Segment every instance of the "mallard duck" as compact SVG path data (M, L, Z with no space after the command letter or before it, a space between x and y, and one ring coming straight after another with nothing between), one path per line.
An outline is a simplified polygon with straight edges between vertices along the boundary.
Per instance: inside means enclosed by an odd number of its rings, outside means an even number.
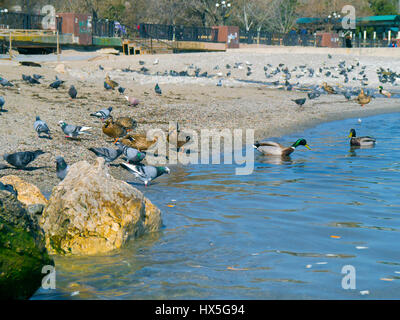
M128 131L130 131L136 128L137 126L137 122L133 119L129 117L119 117L114 120L112 116L110 116L111 120L112 121L116 124L123 127L124 128Z
M364 91L362 88L361 91L357 98L356 99L357 102L362 106L363 106L371 102L372 98L372 96L369 96L365 95Z
M126 136L127 132L126 128L125 128L122 126L113 122L113 120L109 118L109 119L106 120L105 123L102 128L103 133L108 136L115 139L114 144L118 141L119 138Z
M350 145L353 146L372 146L375 144L376 140L376 139L373 138L368 136L358 137L356 137L356 133L355 129L351 129L350 132L349 136L350 140Z
M152 140L147 140L147 138L146 134L142 134L137 133L133 134L129 134L117 140L124 145L138 150L142 152L147 150L153 145L157 142L158 138L157 136Z
M299 139L289 147L285 147L278 143L272 141L260 142L257 141L254 145L255 150L256 149L265 155L278 156L286 157L293 153L297 147L301 145L304 146L310 150L311 150L307 143L305 139Z
M330 94L334 94L337 92L332 88L334 87L329 86L325 81L323 84L323 89Z
M184 135L180 129L178 122L176 122L176 126L170 127L170 130L167 136L167 139L168 143L176 147L177 152L187 143L190 141L191 137L187 134L184 138Z
M109 75L107 73L105 80L106 83L113 89L114 89L120 85L116 82L110 79Z
M384 87L380 86L379 87L379 93L386 96L386 97L391 98L391 93L388 91L382 88Z

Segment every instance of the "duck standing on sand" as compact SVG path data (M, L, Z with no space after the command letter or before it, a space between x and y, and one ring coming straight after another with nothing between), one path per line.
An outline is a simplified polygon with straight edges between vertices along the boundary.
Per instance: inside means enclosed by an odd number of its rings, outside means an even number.
M119 86L120 85L116 82L110 79L109 75L107 74L105 79L105 83L114 90L115 88Z
M299 139L289 147L285 147L278 143L272 141L258 142L258 141L253 145L255 149L256 149L265 155L274 156L279 156L286 157L288 156L295 151L297 147L301 145L306 147L307 149L311 150L307 143L305 139Z
M329 86L325 81L323 84L323 88L327 93L332 94L336 94L336 91L332 88L334 87Z
M379 93L389 98L391 98L391 93L383 88L382 86L379 86Z
M156 135L153 140L147 140L147 136L144 134L134 133L136 134L129 134L118 141L124 145L139 150L140 152L148 150L152 146L157 142L158 138Z
M105 123L102 128L103 133L108 136L115 139L114 144L118 141L119 138L126 136L127 132L127 130L122 126L118 124L113 122L112 118L110 118L106 120Z
M368 96L365 94L363 89L361 89L361 91L357 98L356 99L356 100L362 107L367 104L371 102L372 98L372 96Z
M355 129L351 129L350 132L349 136L350 140L350 145L353 146L374 146L377 140L369 136L357 137L356 138L356 133Z

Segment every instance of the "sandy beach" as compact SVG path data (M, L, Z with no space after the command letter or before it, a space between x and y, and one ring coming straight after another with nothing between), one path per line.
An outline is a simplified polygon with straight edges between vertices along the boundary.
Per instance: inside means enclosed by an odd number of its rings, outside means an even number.
M7 100L3 108L9 111L0 114L0 127L1 163L5 163L1 154L40 149L47 152L33 162L32 166L44 168L28 171L10 169L0 170L0 177L14 174L36 185L43 191L49 193L58 182L55 172L55 157L62 155L68 164L82 160L95 161L95 155L86 148L112 146L110 139L101 132L102 123L88 114L106 107L113 106L113 117L130 116L138 121L138 133L157 128L167 130L170 121L178 121L183 129L255 129L255 139L276 137L308 127L318 123L352 117L361 117L381 113L397 112L400 108L399 99L378 97L364 107L353 101L347 101L343 95L324 95L314 100L308 100L303 107L299 107L291 100L306 97L306 93L298 90L288 91L282 89L284 81L282 72L270 79L265 79L264 68L267 64L273 65L268 70L273 70L280 64L285 64L290 70L301 65L315 68L316 76L296 78L297 71L292 72L290 83L300 86L322 85L324 81L333 86L343 86L343 77L334 78L319 74L317 69L322 66L334 67L344 60L348 66L359 62L360 66L349 76L348 87L360 88L360 81L354 80L363 65L369 80L367 88L375 89L380 85L376 71L380 67L400 73L400 57L347 55L332 53L330 60L326 53L292 53L289 47L284 53L281 49L275 53L270 49L251 49L247 48L218 53L197 53L130 56L99 55L93 58L70 61L66 57L79 54L93 57L93 53L64 52L57 62L41 62L42 68L21 66L17 61L0 60L0 76L12 82L14 87L0 87L0 95ZM68 141L57 123L61 120L69 124L90 126L92 134L84 137L79 141ZM39 139L32 125L37 115L48 124L52 132L53 140ZM115 91L104 90L103 82L106 74L127 90L123 95ZM30 85L22 80L22 74L32 75L34 73L45 76L40 85ZM136 107L128 107L124 95L137 97L141 103ZM56 75L66 82L58 89L48 88ZM72 84L78 89L78 99L70 100L67 91ZM112 167L111 172L114 176L123 179L125 173L122 168ZM207 72L207 77L193 77L195 68L200 68L200 74ZM279 80L280 86L268 86L260 82ZM170 71L187 72L189 76L171 76ZM161 97L154 92L154 87L158 82L163 92ZM385 90L399 92L399 87L385 84ZM65 72L56 72L60 65L64 65ZM234 68L235 63L242 63L241 68ZM143 67L149 69L146 73L139 71ZM251 74L247 75L247 65L251 68ZM217 88L217 83L221 78L222 86ZM144 66L138 63L144 60ZM99 70L99 64L105 69Z

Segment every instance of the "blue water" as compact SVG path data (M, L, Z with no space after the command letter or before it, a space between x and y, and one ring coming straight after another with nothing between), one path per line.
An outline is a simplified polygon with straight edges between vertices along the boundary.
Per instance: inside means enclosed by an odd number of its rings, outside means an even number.
M288 161L268 158L256 152L254 174L247 176L236 176L234 165L198 165L174 167L170 176L163 176L147 189L139 188L161 209L164 226L162 230L131 242L124 248L103 256L74 258L70 257L56 257L57 275L57 290L40 289L32 299L320 299L400 299L400 252L399 248L400 208L400 113L363 118L361 123L354 119L322 124L314 128L280 138L280 142L289 145L299 138L305 138L312 149L298 148ZM373 135L378 141L374 148L350 150L347 136L350 128L356 128L358 135ZM356 272L355 289L342 289L342 267L352 265ZM370 293L363 295L359 292L366 290Z

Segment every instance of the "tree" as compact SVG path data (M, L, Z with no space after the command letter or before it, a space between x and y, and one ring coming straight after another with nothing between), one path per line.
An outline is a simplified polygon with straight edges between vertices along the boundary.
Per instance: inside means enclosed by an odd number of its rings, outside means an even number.
M295 24L298 17L296 11L298 3L298 0L274 0L272 3L272 9L271 18L268 22L269 27L274 31L277 31L283 33L287 33L292 29Z
M375 15L393 15L397 14L397 5L395 0L369 0L370 5L372 10Z

